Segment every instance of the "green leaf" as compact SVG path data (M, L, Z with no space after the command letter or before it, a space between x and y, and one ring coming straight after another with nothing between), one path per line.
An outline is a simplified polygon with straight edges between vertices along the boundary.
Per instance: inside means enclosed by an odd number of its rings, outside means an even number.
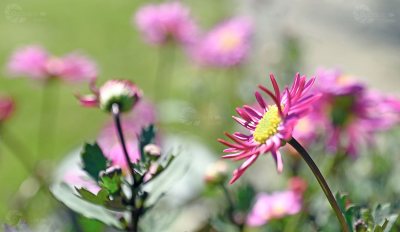
M246 212L250 209L256 193L255 189L249 184L245 184L245 185L240 186L237 191L237 209L241 211Z
M76 188L76 189L82 198L83 199L91 203L99 205L104 205L105 203L108 199L108 195L109 195L107 190L103 189L100 190L97 195L91 192L84 188Z
M91 177L97 181L99 180L99 173L107 168L107 160L98 144L94 143L95 144L85 144L82 152L81 153L81 157L83 164L83 170L87 172Z
M51 186L50 190L55 197L69 208L74 211L86 217L91 219L95 219L102 222L107 225L122 229L123 227L119 219L119 214L112 211L108 210L102 206L97 205L84 200L80 197L74 194L71 188L67 185L63 183L56 183Z
M156 131L154 124L142 129L139 139L139 146L141 154L141 160L145 162L146 158L144 152L144 147L149 144L151 144L154 140L155 139Z
M110 194L114 196L121 192L122 186L122 184L124 179L122 175L122 171L120 168L112 167L110 168L109 168L105 171L101 171L100 176L99 184L102 188L107 190Z

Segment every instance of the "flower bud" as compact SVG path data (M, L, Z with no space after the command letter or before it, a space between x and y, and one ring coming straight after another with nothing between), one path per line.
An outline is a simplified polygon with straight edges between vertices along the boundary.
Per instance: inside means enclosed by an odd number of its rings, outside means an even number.
M205 173L204 179L207 184L213 185L222 184L227 179L228 175L227 176L228 168L227 164L223 161L217 161L208 167Z
M2 122L9 118L12 114L14 110L14 102L11 98L7 97L1 97L0 100L0 122Z
M106 111L111 112L113 103L115 103L119 105L121 112L126 112L132 109L135 104L141 99L142 93L140 89L136 85L131 82L127 80L110 80L105 83L99 90L99 100L100 108Z
M161 150L160 147L154 144L149 144L144 147L144 152L150 156L158 158L161 154Z

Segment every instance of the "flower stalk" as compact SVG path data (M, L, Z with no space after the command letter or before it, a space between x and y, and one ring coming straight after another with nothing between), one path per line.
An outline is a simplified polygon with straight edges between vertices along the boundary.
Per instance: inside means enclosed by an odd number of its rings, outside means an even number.
M292 137L288 142L301 156L307 164L313 173L322 189L325 194L339 221L343 232L350 232L349 228L343 215L339 207L337 202L334 197L325 179L317 166L311 157L308 153L295 138Z
M127 231L130 232L137 232L138 230L138 222L139 218L138 211L135 204L136 202L136 197L135 188L137 184L134 177L134 170L131 166L132 162L131 161L128 153L124 136L121 124L120 115L120 106L116 103L115 102L112 106L112 112L117 131L118 136L122 147L125 159L127 163L129 173L131 176L132 183L131 184L131 198L129 202L131 206L131 224L128 226Z

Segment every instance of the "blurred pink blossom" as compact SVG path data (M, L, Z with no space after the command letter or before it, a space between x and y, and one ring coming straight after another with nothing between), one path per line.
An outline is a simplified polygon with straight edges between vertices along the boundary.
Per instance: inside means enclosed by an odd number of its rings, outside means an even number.
M97 68L95 63L90 59L77 53L68 54L63 57L58 57L50 55L45 49L37 45L30 45L17 50L13 54L10 59L7 68L10 75L15 76L25 76L33 79L46 80L52 78L58 78L72 83L86 81L91 81L97 77Z
M144 6L138 10L133 19L139 30L142 34L144 38L148 43L157 45L164 44L170 40L172 40L184 44L189 44L194 42L197 36L198 32L197 26L191 17L190 13L190 9L178 1L177 1L158 4L150 4Z
M10 75L15 76L27 76L34 79L44 79L47 77L46 64L49 58L48 52L43 48L39 46L35 45L30 45L32 46L27 46L19 49L14 52L11 57L8 64L7 68Z
M92 60L87 57L77 53L71 53L62 58L63 64L64 65L63 70L60 76L63 80L70 82L78 82L85 81L89 82L94 80L97 76L97 66Z
M223 67L225 68L240 65L247 57L251 44L251 39L253 32L252 22L249 19L241 17L237 17L224 22L218 25L210 31L191 48L191 53L195 61L204 66L219 67Z
M288 215L292 215L296 214L300 212L302 207L302 194L297 191L287 190L288 191L277 192L271 193L273 194L260 193L257 195L255 203L252 209L247 218L246 224L250 226L255 227L261 226L265 224L269 221L273 219L279 219L284 217Z

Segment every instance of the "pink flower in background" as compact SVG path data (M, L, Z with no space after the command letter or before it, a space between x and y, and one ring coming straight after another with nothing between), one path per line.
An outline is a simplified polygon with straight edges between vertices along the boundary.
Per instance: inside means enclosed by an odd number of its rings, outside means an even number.
M170 40L172 40L184 44L188 44L192 43L196 40L198 32L197 26L191 17L190 13L190 9L177 1L171 2L157 4L153 4L147 5L139 9L134 17L134 21L143 36L148 43L157 45L164 44Z
M33 79L46 80L52 78L58 78L72 83L84 81L93 81L97 76L97 69L96 65L93 61L86 57L77 53L68 54L64 57L51 56L46 50L39 46L35 45L31 45L17 50L10 58L7 69L10 74L14 76L25 76Z
M142 128L148 127L150 125L156 123L155 109L153 105L145 101L140 101L135 107L132 111L124 115L122 119L122 125L129 155L132 162L136 161L140 159L140 154L138 140L138 136L141 132ZM126 171L128 167L125 160L122 148L117 135L115 126L113 122L109 122L103 129L98 138L98 142L104 153L107 158L112 161L112 165L120 166L122 170Z
M19 49L14 52L11 57L8 64L7 68L10 75L15 76L27 76L34 79L45 79L47 76L46 68L45 68L47 60L48 60L49 56L48 52L43 48L39 46L35 45L30 45L32 46L27 46Z
M286 191L271 193L273 194L259 193L257 196L254 205L247 218L246 224L250 226L255 227L261 226L265 224L269 221L273 219L279 219L284 217L288 215L293 215L298 213L301 211L302 205L303 192L298 189L291 189Z
M315 92L322 93L322 96L314 106L311 115L313 118L314 123L321 125L322 129L326 134L326 148L331 152L343 152L353 157L357 156L362 145L366 144L370 145L374 144L374 137L377 132L383 131L388 129L399 122L399 100L385 96L385 95L376 93L369 90L361 83L356 81L354 77L343 75L339 70L327 70L319 69L317 72L317 78Z
M237 18L231 19L218 25L197 42L191 50L194 60L201 64L201 65L215 67L224 67L224 68L236 66L242 63L247 56L251 45L250 42L253 31L252 24L247 18Z
M97 66L92 60L87 57L77 53L69 54L62 58L63 64L63 68L62 72L59 76L64 80L70 82L80 82L85 81L90 82L96 79L97 75Z
M15 105L13 99L9 97L0 97L0 123L6 120L11 116L14 111Z
M98 107L105 111L110 112L113 104L115 103L119 105L121 112L126 112L131 110L142 97L142 92L135 84L128 80L110 80L106 82L99 88L96 87L94 81L90 83L90 87L92 94L81 96L79 95L77 96L81 104L86 107Z
M258 87L264 92L271 97L274 103L273 105L267 105L260 93L256 91L255 96L260 107L261 111L246 105L241 108L236 109L241 118L233 116L236 121L249 131L249 135L238 132L231 134L225 133L227 137L231 139L233 143L220 139L219 142L229 147L223 151L228 154L222 157L234 160L246 160L239 168L234 171L233 177L229 183L235 182L246 170L250 166L255 162L260 155L270 152L275 160L277 165L278 172L283 171L283 164L281 154L278 149L287 141L291 139L293 130L300 118L306 116L311 107L312 103L319 98L319 94L312 94L308 93L314 82L314 77L307 81L305 76L301 76L296 74L294 82L290 88L286 87L282 93L279 88L274 76L271 74L270 78L274 89L274 93L261 85Z

